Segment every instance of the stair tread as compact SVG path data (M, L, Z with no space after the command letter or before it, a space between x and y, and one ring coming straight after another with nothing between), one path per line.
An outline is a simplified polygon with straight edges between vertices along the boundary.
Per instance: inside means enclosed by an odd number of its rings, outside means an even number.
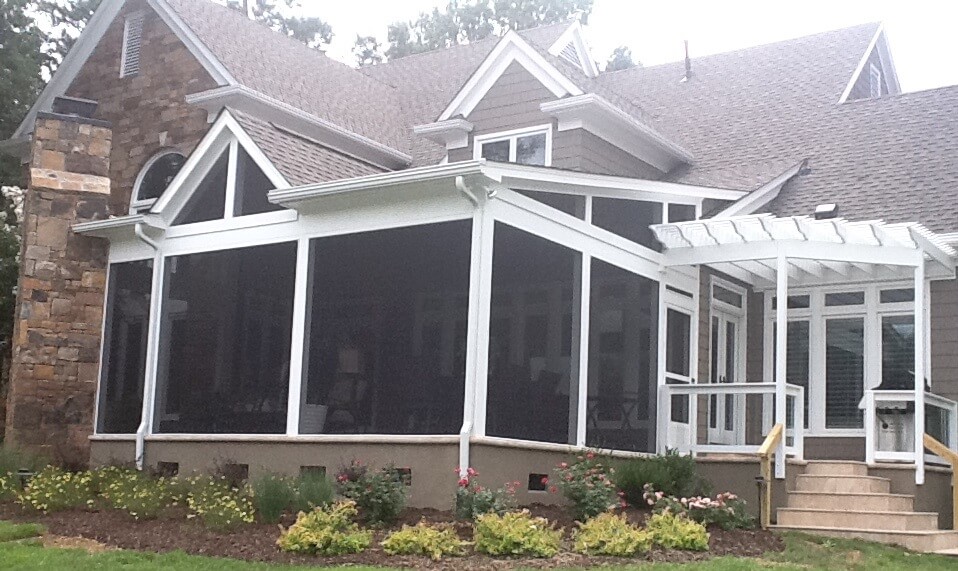
M870 492L839 492L817 491L796 491L788 491L788 495L811 495L834 496L868 497L885 497L908 498L914 498L914 495L892 493Z
M849 533L863 533L887 535L931 536L946 536L951 535L958 539L958 531L952 530L894 530L862 528L854 528L819 526L785 525L776 524L769 526L774 529L787 530L818 531L831 531Z
M939 516L938 512L901 511L886 511L855 510L837 509L815 508L789 507L780 507L778 511L797 511L821 513L863 514L872 515L904 515L909 516L913 515L930 516Z
M889 478L880 477L876 476L864 475L836 474L799 474L796 478L808 478L823 479L828 478L851 479L863 479L885 481L891 482Z

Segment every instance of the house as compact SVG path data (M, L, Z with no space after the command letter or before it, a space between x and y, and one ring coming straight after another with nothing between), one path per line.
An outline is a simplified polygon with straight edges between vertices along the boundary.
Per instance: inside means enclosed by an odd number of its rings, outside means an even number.
M185 473L229 461L255 472L334 468L354 458L409 468L413 504L444 507L453 501L455 467L476 466L486 482L528 481L520 501L553 501L540 482L568 453L596 447L623 458L675 449L692 453L717 485L753 499L762 442L774 445L778 524L836 534L850 533L930 551L958 545L951 527L951 467L925 449L926 435L954 450L958 438L958 284L955 275L958 212L950 197L958 181L958 87L902 94L884 29L873 23L672 64L599 73L577 22L548 26L355 70L205 0L105 1L4 150L22 155L30 176L7 429L10 441L53 451L82 450L95 463L119 461Z

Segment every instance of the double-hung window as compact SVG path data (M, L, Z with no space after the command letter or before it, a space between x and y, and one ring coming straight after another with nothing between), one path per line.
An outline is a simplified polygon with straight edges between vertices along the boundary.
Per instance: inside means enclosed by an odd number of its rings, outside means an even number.
M476 136L474 140L474 159L481 158L496 162L507 162L519 164L541 166L551 166L552 143L551 130L551 125L545 125L497 133Z

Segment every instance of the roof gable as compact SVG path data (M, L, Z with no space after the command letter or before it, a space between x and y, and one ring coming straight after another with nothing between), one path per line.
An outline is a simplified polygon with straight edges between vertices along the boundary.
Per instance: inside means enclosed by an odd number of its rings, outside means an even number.
M437 120L444 121L457 116L465 117L474 109L505 71L514 63L519 64L534 77L557 98L569 95L582 95L582 91L578 86L551 64L516 32L510 31L502 38L446 107Z
M549 48L548 52L554 56L560 57L579 67L588 77L593 78L599 74L599 70L584 38L582 27L579 21L575 21Z

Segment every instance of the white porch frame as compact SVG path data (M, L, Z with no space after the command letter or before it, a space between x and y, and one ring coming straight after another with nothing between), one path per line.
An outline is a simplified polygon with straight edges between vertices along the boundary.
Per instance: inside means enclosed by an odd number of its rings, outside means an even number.
M915 333L914 374L915 441L910 460L914 462L916 483L924 483L924 432L927 325L927 279L933 275L954 277L956 251L920 224L886 224L882 222L849 222L842 219L818 220L800 216L779 218L769 215L756 215L653 226L653 230L666 248L665 265L709 265L732 275L741 276L758 288L769 289L772 284L778 300L775 318L775 424L786 425L786 382L788 306L789 284L819 285L860 281L878 281L891 275L900 276L903 270L912 273L915 302L914 321ZM783 438L776 452L776 478L785 478L785 442ZM866 330L875 324L865 321Z

